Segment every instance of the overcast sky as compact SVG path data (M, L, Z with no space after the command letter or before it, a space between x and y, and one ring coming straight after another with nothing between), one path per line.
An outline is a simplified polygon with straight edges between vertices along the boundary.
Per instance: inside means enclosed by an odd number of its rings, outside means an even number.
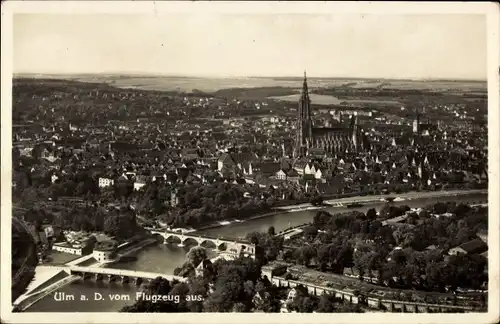
M323 15L302 14L268 15L258 14L244 15L212 13L206 14L179 14L172 15L78 15L18 14L14 16L14 73L133 73L213 76L300 76L305 68L311 77L431 78L486 79L486 17L481 15L366 15L345 14Z

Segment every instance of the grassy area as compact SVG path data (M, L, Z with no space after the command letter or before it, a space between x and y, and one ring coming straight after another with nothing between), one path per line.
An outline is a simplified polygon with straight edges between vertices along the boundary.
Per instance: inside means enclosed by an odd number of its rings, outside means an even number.
M77 259L81 257L80 255L76 255L55 251L51 251L50 255L51 261L47 262L47 264L64 264L72 261Z

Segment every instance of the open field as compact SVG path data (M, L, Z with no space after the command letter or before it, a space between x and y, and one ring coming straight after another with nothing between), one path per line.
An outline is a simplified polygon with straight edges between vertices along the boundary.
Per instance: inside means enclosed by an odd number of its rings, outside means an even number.
M372 100L340 99L333 96L325 95L313 94L309 94L310 98L315 104L324 105L337 105L343 103L355 104L372 103L380 103L392 105L401 105L401 103L397 101L387 100ZM300 99L300 94L295 94L293 95L283 96L267 97L271 99L283 101L288 101L296 103Z
M130 75L34 75L26 74L19 77L66 79L85 82L104 82L120 88L134 88L147 90L174 91L189 92L196 90L207 92L214 92L222 89L237 88L251 88L280 87L298 89L302 84L302 77L290 78L252 77L245 78L241 77L223 78L192 77L174 76L152 76ZM442 80L386 80L364 79L332 78L320 78L308 77L309 88L333 87L372 88L380 87L385 88L444 91L479 92L483 94L486 90L486 82L463 80L458 81Z
M372 80L367 81L359 81L348 86L352 88L368 88L393 89L406 90L410 89L419 90L442 91L449 91L453 92L456 91L465 92L473 94L483 94L487 91L486 86L486 82L474 81L448 81L444 80L442 81L408 80L384 80L380 81Z

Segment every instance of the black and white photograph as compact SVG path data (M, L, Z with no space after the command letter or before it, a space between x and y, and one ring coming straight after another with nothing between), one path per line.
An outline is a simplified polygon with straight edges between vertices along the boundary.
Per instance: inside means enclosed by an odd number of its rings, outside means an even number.
M16 323L16 316L38 320L137 322L149 313L253 313L239 316L238 322L251 321L255 313L275 313L276 321L290 319L290 313L314 323L315 315L333 321L364 316L364 322L382 316L381 322L402 321L423 314L446 317L448 313L471 315L470 321L493 321L498 312L498 197L498 151L498 112L498 85L488 77L498 77L498 51L491 38L492 21L498 23L497 5L444 3L441 10L390 10L389 3L366 5L295 2L227 3L158 3L118 1L101 6L98 2L32 4L38 7L2 2L2 17L9 8L10 38L2 42L2 94L2 127L2 296L11 295L7 306L2 300L2 323Z

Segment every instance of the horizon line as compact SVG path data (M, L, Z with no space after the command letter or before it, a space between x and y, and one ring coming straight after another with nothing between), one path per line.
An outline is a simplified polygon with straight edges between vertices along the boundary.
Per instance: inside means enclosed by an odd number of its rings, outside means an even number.
M242 78L265 78L270 79L274 78L299 79L303 79L303 76L280 75L234 75L230 76L214 75L162 73L136 72L53 72L13 72L13 77L26 75L51 76L95 76L131 76L154 77L178 77L208 79L219 79ZM372 80L389 80L412 81L464 81L485 82L489 79L471 78L445 77L365 77L361 76L357 77L339 76L321 76L315 77L308 74L308 79L338 79L353 80L357 79Z

